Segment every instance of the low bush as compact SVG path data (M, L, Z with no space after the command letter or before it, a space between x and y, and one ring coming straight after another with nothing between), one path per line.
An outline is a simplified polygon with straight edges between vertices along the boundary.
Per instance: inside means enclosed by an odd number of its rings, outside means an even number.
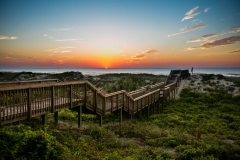
M46 127L43 131L42 129L35 131L31 128L27 126L21 125L17 125L19 126L6 126L0 129L0 154L2 159L57 159L64 159L67 157L64 157L62 153L63 153L68 156L69 151L68 149L57 141L56 138L48 133Z

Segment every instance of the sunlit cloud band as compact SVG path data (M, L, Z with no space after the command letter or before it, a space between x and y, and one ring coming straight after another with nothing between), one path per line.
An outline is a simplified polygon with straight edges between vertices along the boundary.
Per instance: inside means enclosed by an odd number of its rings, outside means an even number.
M170 37L181 34L194 31L197 30L199 30L204 28L208 25L204 24L198 24L198 25L187 27L185 27L179 30L180 31L171 35L166 36L169 37Z
M4 36L0 36L0 40L11 40L18 39L18 37L12 37Z

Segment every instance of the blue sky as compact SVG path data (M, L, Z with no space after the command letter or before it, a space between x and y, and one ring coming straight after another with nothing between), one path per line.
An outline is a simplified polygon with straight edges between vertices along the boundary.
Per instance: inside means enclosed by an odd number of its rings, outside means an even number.
M240 37L240 4L238 0L197 0L193 1L187 0L149 0L77 0L68 1L66 0L51 1L9 0L7 1L3 0L0 3L0 56L2 57L0 61L0 67L25 66L34 66L39 67L43 66L84 67L117 67L146 67L197 66L240 66L240 49L239 45Z

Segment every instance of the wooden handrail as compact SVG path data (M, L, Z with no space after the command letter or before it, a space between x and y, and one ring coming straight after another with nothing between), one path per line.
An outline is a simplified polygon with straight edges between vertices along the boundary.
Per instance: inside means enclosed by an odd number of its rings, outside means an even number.
M104 115L108 112L112 112L116 110L124 108L128 113L133 114L138 111L154 103L161 98L164 100L166 100L174 90L182 77L187 76L189 72L186 70L184 70L179 72L178 76L174 76L174 81L171 80L172 83L169 84L162 82L152 85L145 86L137 90L129 92L122 90L110 93L104 93L90 82L86 80L79 81L63 82L58 81L54 83L30 83L27 85L23 85L0 87L0 125L22 120L52 112L58 111L65 108L71 108L76 106L83 105L98 114ZM173 71L171 71L170 75L176 73ZM167 81L169 77L165 80Z

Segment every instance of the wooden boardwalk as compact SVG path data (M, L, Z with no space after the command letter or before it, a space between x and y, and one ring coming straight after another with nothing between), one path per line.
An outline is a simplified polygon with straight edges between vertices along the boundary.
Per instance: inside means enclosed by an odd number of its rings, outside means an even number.
M172 70L167 78L165 82L155 84L155 85L146 86L131 92L127 92L123 90L107 94L103 92L87 81L61 82L55 79L49 80L14 82L0 83L0 125L7 124L27 119L38 116L42 116L44 122L46 118L47 113L54 113L56 125L58 120L58 111L67 108L78 110L78 120L79 128L81 125L82 108L89 109L92 113L100 116L100 126L102 123L102 117L107 113L111 113L118 110L120 113L120 121L122 121L122 109L132 116L137 113L142 111L144 108L148 108L152 106L158 106L159 112L164 106L164 102L168 102L170 99L174 99L177 89L182 78L190 76L189 71L187 70Z

